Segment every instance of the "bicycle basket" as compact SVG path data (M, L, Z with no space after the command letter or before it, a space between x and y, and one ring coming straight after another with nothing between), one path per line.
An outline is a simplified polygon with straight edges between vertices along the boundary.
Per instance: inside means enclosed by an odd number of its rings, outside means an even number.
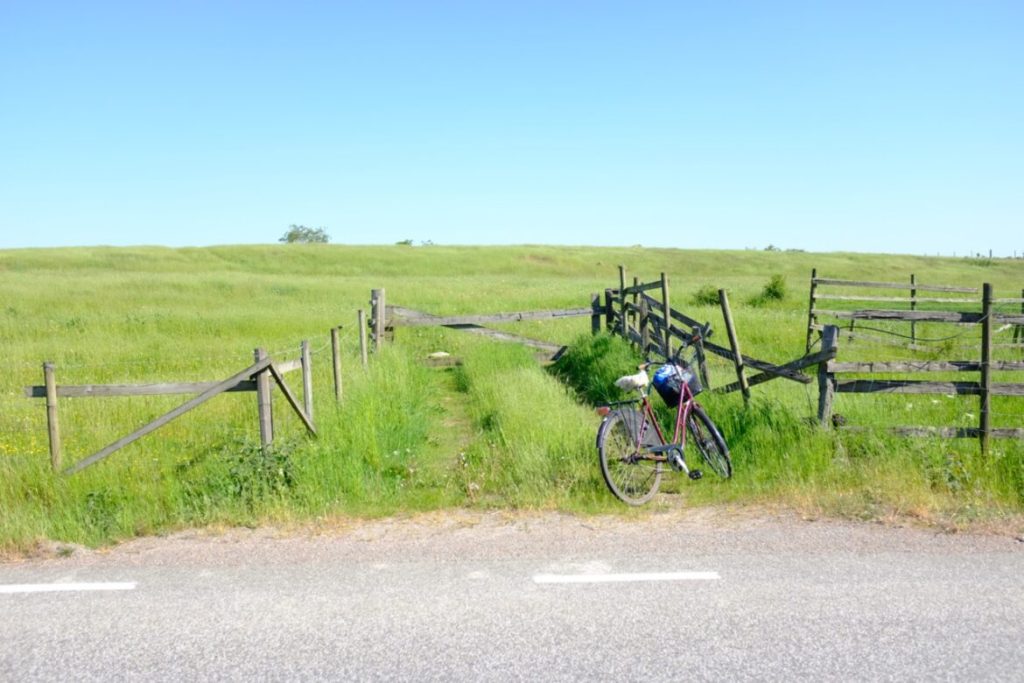
M677 407L681 398L682 384L685 380L693 395L700 393L703 389L697 374L687 367L675 364L665 364L660 367L654 375L652 383L659 394L669 407Z

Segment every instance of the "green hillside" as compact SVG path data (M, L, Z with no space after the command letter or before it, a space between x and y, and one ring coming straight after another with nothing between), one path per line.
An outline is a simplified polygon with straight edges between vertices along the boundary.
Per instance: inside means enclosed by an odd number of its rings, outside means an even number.
M1024 261L764 251L727 252L631 248L276 245L174 249L151 247L0 250L0 288L4 293L0 343L6 374L0 386L0 547L24 548L43 538L91 543L186 526L387 514L460 505L598 511L620 510L600 480L593 445L598 419L577 395L537 364L526 349L452 331L424 328L398 330L397 339L363 371L359 364L356 310L368 307L370 288L386 288L388 302L437 314L482 313L586 306L591 294L618 285L618 264L643 281L669 275L673 306L716 326L718 343L726 344L719 308L696 299L700 291L727 288L745 354L781 363L804 355L810 270L831 278L929 283L977 287L992 282L998 297L1019 297L1024 284ZM814 512L877 518L915 516L950 524L1018 520L1024 503L1024 456L1019 442L1001 441L984 457L970 440L894 439L874 427L910 423L961 426L978 400L841 399L837 408L871 430L838 435L811 427L817 388L775 381L756 388L753 405L745 409L738 395L702 397L733 447L737 475L732 482L684 484L654 506L753 502L792 505ZM296 418L278 406L279 449L268 457L259 453L253 394L225 394L75 477L56 477L50 472L44 402L23 398L22 387L42 383L42 361L54 362L59 385L220 380L251 364L255 347L263 347L279 358L295 358L303 338L314 347L318 440L307 440ZM61 399L60 414L66 464L84 457L187 399L167 397ZM522 335L571 345L589 333L589 318L506 326ZM329 328L342 324L345 400L334 402L327 347ZM1024 427L1020 399L1003 399L995 406L1001 427ZM456 370L427 369L419 360L433 351L447 351L465 360ZM773 275L785 282L782 301L757 301ZM978 355L947 341L934 346L937 357ZM719 362L711 367L718 385L733 380L731 367ZM858 357L885 357L886 349L857 344ZM949 332L920 326L921 338L943 338Z

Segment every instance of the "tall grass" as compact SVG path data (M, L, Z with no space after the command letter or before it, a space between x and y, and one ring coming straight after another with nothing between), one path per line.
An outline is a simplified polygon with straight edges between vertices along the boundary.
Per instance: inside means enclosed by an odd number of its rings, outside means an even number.
M94 544L197 524L245 524L346 514L372 515L459 505L617 509L597 475L593 439L597 421L584 404L608 399L614 377L634 369L631 352L602 336L585 345L577 366L549 376L524 350L447 330L399 329L396 343L362 369L357 358L356 309L366 308L370 288L386 287L389 302L442 314L579 307L617 279L616 264L645 280L669 273L674 301L684 302L687 314L723 329L718 307L699 292L728 289L745 354L783 363L804 354L805 287L811 268L828 277L923 282L977 286L983 281L994 282L998 296L1013 296L1024 282L1024 264L1018 261L972 261L901 256L556 247L350 247L325 244L174 249L148 247L0 250L0 347L5 372L0 387L0 547L23 547L45 538ZM999 440L984 458L973 441L896 440L876 433L835 435L812 426L814 391L778 381L759 386L749 409L735 396L701 396L733 447L737 476L727 485L706 481L680 487L692 501L782 501L851 514L902 509L927 514L982 516L1024 508L1024 474L1019 443ZM315 347L317 440L310 440L282 404L277 406L278 446L269 454L256 447L255 405L251 394L225 394L77 476L60 478L49 471L44 406L22 396L22 387L41 383L41 362L54 361L60 385L220 380L249 365L255 346L294 359L301 338ZM60 410L66 464L82 458L185 400L167 397L61 399ZM861 425L883 427L897 414L920 424L974 425L977 399L871 399L843 395L836 408ZM508 325L514 332L569 345L590 325L586 318ZM329 328L341 322L344 328L345 402L334 403L325 345ZM996 398L994 407L1000 426L1023 426L1017 398ZM440 349L462 357L458 370L426 369L421 358ZM765 290L766 272L788 283L771 305L750 306ZM731 381L729 365L716 365L715 384ZM952 340L936 357L961 354ZM572 376L575 393L567 392L561 381ZM919 335L942 336L922 324Z

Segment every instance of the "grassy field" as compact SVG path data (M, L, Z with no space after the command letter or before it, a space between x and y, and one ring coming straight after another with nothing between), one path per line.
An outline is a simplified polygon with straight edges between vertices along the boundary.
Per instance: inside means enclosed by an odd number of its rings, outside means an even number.
M804 355L809 271L836 278L906 281L974 286L990 281L999 297L1018 297L1024 284L1024 261L758 251L729 252L565 247L353 247L326 244L197 248L91 248L0 251L0 282L5 293L0 331L5 377L0 387L0 548L23 551L42 539L95 544L189 526L315 520L347 515L381 515L454 506L553 508L584 512L621 510L600 479L593 442L598 420L585 399L581 376L606 385L633 363L629 350L608 339L593 347L587 318L509 326L511 331L584 349L592 355L568 384L538 365L525 348L432 328L399 329L397 339L364 370L359 366L355 311L368 306L370 288L386 287L389 302L442 315L586 306L592 293L617 284L617 264L646 281L664 272L671 278L673 306L714 325L725 344L720 311L698 295L710 287L728 289L745 354L781 363ZM676 483L655 506L731 503L784 504L815 514L836 514L876 519L916 517L947 525L989 523L1019 525L1024 504L1024 449L1016 442L998 441L984 458L973 440L893 439L880 430L890 424L975 425L978 401L969 397L839 397L836 409L869 431L837 434L810 426L817 399L816 388L775 381L758 387L747 409L737 394L701 398L730 441L737 473L731 482ZM49 470L44 402L22 397L22 387L42 382L41 363L53 361L60 384L220 380L251 364L254 347L264 347L277 358L295 358L302 338L314 346L318 440L307 440L296 417L277 406L278 443L272 454L259 451L253 394L226 394L75 477L55 477ZM186 399L171 397L61 399L60 412L66 463L84 457ZM327 344L330 327L343 324L345 401L333 401ZM934 340L934 357L976 359L976 346L956 347L961 333L923 325L918 335ZM1020 399L999 399L994 406L996 427L1024 427ZM465 359L459 369L429 369L419 361L433 351L446 351ZM843 358L892 358L892 349L861 344L842 347ZM781 301L766 301L758 297L774 275L785 284ZM733 380L729 365L712 365L716 385Z

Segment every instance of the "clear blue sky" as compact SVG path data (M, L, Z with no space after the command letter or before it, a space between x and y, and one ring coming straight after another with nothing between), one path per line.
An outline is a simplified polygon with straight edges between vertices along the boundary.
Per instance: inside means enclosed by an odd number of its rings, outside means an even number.
M292 223L325 228L338 243L389 243L408 238L446 244L538 243L729 248L766 247L913 253L1024 252L1024 1L959 2L487 2L60 2L4 0L0 4L0 247L113 244L196 245L275 242Z

